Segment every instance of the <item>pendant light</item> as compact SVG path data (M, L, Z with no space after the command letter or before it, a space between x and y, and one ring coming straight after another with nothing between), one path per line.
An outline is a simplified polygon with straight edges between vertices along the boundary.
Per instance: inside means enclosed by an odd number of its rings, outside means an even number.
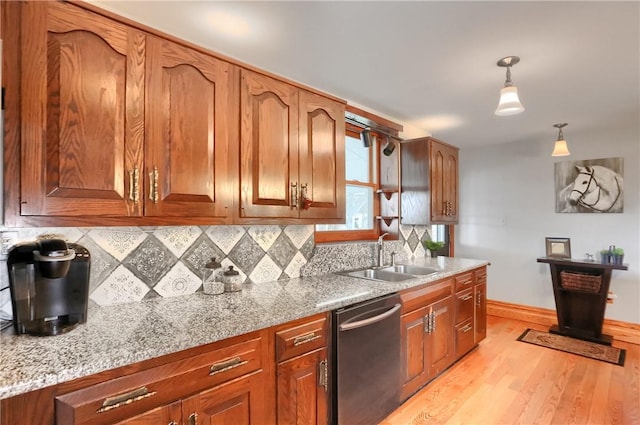
M551 156L566 156L570 155L567 145L566 141L564 139L563 135L562 128L568 125L567 123L559 123L552 126L558 128L559 134L558 132L558 137L555 143L553 152L552 152Z
M507 68L506 73L506 79L504 87L501 90L499 103L497 108L494 113L499 116L503 116L514 115L522 112L525 110L518 97L517 87L512 85L511 76L511 66L517 64L521 59L517 56L508 56L501 59L497 62L498 66Z

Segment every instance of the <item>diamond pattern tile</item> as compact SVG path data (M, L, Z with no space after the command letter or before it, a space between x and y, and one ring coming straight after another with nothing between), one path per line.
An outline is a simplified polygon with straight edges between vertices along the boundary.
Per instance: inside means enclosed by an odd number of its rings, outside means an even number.
M420 244L420 239L419 241L418 237L414 231L412 231L409 236L406 240L407 245L408 244L412 251L415 251L417 245Z
M228 254L239 241L246 232L242 226L212 226L207 230L207 234L210 238L224 254Z
M161 297L168 297L189 294L196 292L201 285L201 278L192 273L184 264L178 262L153 288Z
M268 256L264 256L255 267L251 273L250 272L249 278L252 282L257 283L273 281L278 280L283 270Z
M194 243L203 231L197 226L184 226L182 227L166 227L155 231L154 234L175 256L179 257Z
M216 257L219 260L224 257L224 253L212 242L206 234L202 234L187 250L183 255L181 259L182 261L189 269L193 273L197 276L201 276L205 265L212 257Z
M155 236L149 236L133 253L126 258L123 264L137 276L141 280L151 287L155 285L161 277L165 275L175 263L177 259L166 246L161 243Z
M271 247L267 252L267 253L271 258L279 267L284 268L291 260L294 256L296 254L297 250L288 237L285 233L281 233Z
M229 258L245 272L249 272L255 267L265 254L264 250L257 243L250 235L245 234L236 245L229 253Z
M120 264L117 260L98 245L89 237L85 236L78 241L78 243L88 249L91 255L90 276L90 293L100 285Z
M314 232L314 225L291 225L285 227L284 232L289 238L295 247L299 249L303 247L307 243L309 238L313 236Z
M402 225L402 223L399 227L400 229L400 233L401 235L405 240L409 238L410 234L414 231L414 226L410 225Z
M146 285L125 267L121 265L97 288L90 295L91 300L102 306L107 305L138 301L142 300L146 293L149 292L149 287Z
M133 251L147 238L148 234L140 231L128 230L102 229L96 229L91 231L87 234L103 249L118 260L122 261Z
M248 229L248 233L258 244L264 251L268 251L271 246L282 232L281 226L274 225L269 226L253 226Z
M292 259L286 267L284 271L289 278L293 278L300 277L300 271L301 267L307 263L306 259L300 252L296 252Z
M299 250L306 259L309 260L313 255L315 244L313 237L310 237L303 245Z

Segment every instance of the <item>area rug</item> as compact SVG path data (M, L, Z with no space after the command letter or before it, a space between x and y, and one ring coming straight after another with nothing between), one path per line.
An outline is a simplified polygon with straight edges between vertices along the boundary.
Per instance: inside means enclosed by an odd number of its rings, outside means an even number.
M523 334L518 337L518 341L524 342L574 354L622 366L624 366L626 351L622 349L572 338L560 335L530 329L526 329Z

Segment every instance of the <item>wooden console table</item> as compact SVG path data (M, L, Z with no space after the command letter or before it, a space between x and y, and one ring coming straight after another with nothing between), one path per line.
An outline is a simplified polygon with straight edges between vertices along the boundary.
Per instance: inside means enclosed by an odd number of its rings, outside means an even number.
M609 335L602 334L602 329L610 283L612 270L628 270L628 264L607 264L596 262L589 262L578 260L543 257L537 259L537 262L549 264L551 273L558 323L550 328L549 332L607 345L611 345L613 338ZM580 282L582 276L584 284Z

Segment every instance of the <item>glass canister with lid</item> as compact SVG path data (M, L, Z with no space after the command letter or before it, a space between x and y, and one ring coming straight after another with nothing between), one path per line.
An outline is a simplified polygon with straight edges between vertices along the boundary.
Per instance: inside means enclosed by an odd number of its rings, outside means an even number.
M238 271L234 270L233 266L229 266L227 270L225 270L223 274L224 290L226 292L234 292L242 290L242 279Z
M210 261L206 263L205 268L203 274L203 292L206 294L222 294L224 291L223 273L223 269L221 263L217 262L215 257L212 257Z

